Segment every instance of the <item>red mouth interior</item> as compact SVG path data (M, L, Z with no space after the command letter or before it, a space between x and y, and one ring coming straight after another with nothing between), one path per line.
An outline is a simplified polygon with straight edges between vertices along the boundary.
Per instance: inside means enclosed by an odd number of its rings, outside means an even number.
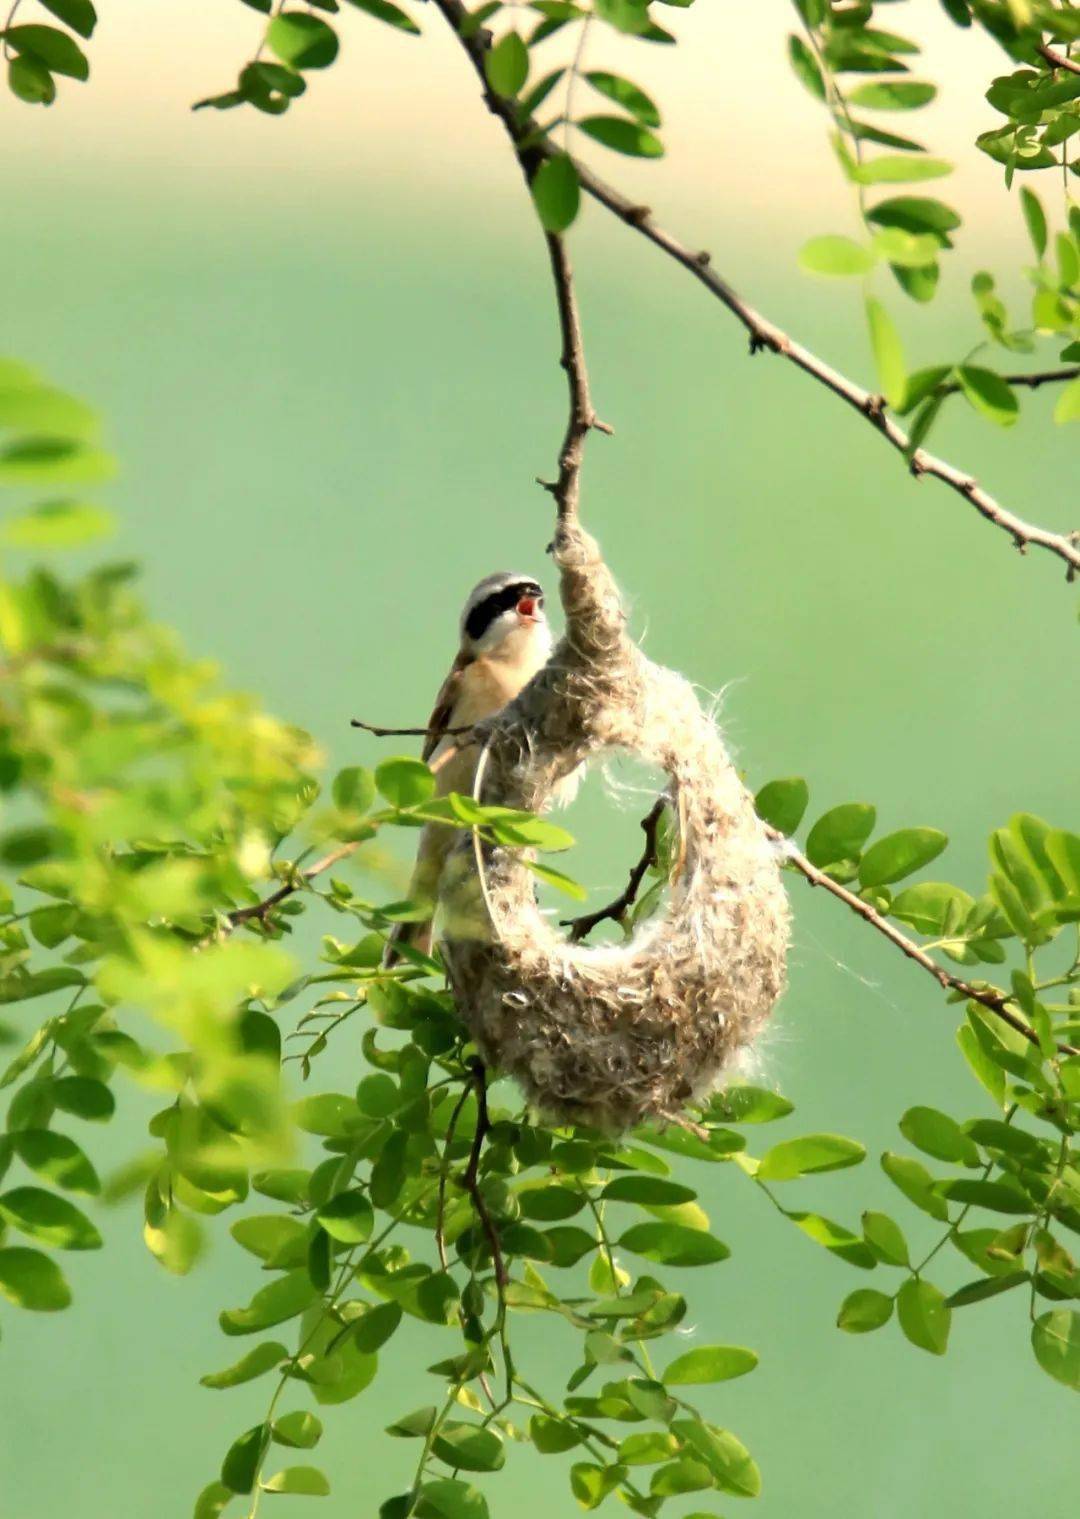
M529 597L524 597L517 603L517 610L520 615L524 617L534 617L536 609L536 599Z

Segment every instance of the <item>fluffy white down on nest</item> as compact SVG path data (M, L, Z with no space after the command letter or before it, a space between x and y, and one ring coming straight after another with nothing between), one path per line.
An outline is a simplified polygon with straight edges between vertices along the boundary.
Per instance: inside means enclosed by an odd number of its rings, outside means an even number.
M512 850L480 848L467 836L455 851L444 887L444 955L461 1012L488 1066L517 1079L530 1101L549 1117L617 1132L644 1120L676 1118L687 1103L704 1094L754 1039L784 987L790 916L776 854L716 730L684 677L651 663L627 637L618 591L594 541L575 525L561 527L554 548L568 630L549 663L510 706L479 731L478 793L482 801L542 811L557 784L583 763L607 750L630 750L668 773L680 824L680 862L667 911L644 924L627 944L573 946L539 913L533 877Z

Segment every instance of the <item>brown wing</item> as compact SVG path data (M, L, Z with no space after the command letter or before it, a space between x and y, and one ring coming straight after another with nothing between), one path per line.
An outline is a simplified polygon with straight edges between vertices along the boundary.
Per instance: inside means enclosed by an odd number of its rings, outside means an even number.
M437 696L435 705L427 724L428 734L424 741L421 757L425 762L429 761L448 727L457 699L462 672L472 661L472 656L459 652Z

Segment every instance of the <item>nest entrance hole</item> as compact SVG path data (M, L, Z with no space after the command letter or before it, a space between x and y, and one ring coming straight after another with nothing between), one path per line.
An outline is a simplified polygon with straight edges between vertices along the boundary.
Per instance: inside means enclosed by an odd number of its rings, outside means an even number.
M537 896L541 911L555 926L588 916L616 902L626 893L632 872L640 878L623 918L626 932L614 916L606 918L590 929L585 942L592 946L619 943L641 923L666 913L670 904L670 876L678 854L677 826L670 803L672 783L662 768L629 751L606 750L584 763L570 801L548 813L550 819L574 835L575 845L563 854L541 856L541 861L563 871L587 891L587 899L577 900L538 877ZM660 798L669 800L659 818L653 820L648 836L642 825ZM638 870L652 841L651 866ZM568 927L557 931L569 938L574 931Z

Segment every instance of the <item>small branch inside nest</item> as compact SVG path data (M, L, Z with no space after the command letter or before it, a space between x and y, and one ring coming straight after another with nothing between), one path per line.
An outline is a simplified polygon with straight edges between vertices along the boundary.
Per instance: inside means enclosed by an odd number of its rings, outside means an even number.
M561 926L570 928L569 941L574 944L581 942L603 921L612 920L622 925L627 911L635 901L645 875L657 862L657 834L661 817L667 803L666 797L660 796L640 825L645 834L646 843L641 856L630 872L626 888L619 896L605 906L591 913L561 921Z

